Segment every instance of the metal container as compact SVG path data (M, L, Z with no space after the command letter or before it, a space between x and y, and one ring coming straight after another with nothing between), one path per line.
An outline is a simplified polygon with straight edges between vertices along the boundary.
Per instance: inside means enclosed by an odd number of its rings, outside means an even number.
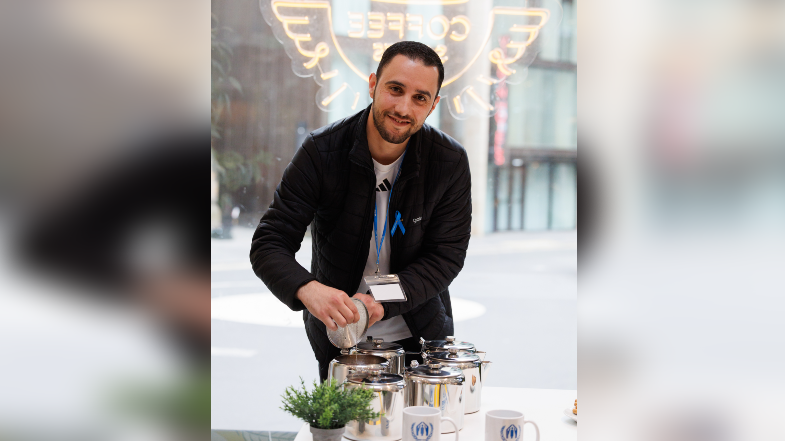
M389 372L389 362L384 358L372 355L358 354L352 354L350 355L340 355L331 361L328 370L328 379L335 379L339 384L343 384L349 375L357 373L378 372Z
M480 411L481 401L482 385L485 380L490 362L481 360L479 355L474 353L460 352L458 348L452 348L446 352L434 352L424 353L424 363L439 363L445 366L460 369L463 373L465 377L463 398L465 402L465 413L468 414Z
M465 411L464 390L463 385L466 378L460 369L443 366L439 363L431 363L427 365L418 366L416 361L412 361L412 366L405 370L405 383L406 407L413 406L426 406L440 409L442 416L452 418L460 431L463 427L463 418ZM441 426L442 433L449 433L454 431L451 425L446 424Z
M404 377L396 374L382 373L362 373L350 375L344 385L346 389L365 387L370 389L374 392L374 396L370 404L373 411L381 414L378 419L367 421L352 421L347 424L344 437L356 440L364 440L369 439L383 441L387 440L392 441L402 439L402 425L403 409L405 405L405 384Z
M433 352L439 352L448 351L453 348L457 349L461 352L472 353L477 354L483 361L486 354L484 351L478 351L475 346L475 345L469 342L461 341L457 341L454 336L446 336L444 340L424 340L421 336L420 341L422 346L421 351L423 357L426 353Z
M356 353L360 354L373 355L383 357L389 361L389 373L403 375L405 367L405 352L403 348L400 344L386 342L382 339L373 339L368 336L366 342L360 343L356 346Z
M344 327L338 327L334 332L327 328L326 332L329 340L335 347L346 349L351 348L361 341L368 328L369 317L367 309L361 300L352 298L352 301L358 310L360 317L359 322L348 324Z

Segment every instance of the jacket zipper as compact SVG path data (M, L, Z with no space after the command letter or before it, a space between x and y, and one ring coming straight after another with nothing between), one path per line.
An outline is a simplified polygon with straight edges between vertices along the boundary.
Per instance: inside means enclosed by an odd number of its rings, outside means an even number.
M390 272L393 274L398 274L399 267L398 266L396 250L401 243L403 234L399 234L396 238L391 236L390 247ZM397 207L398 202L401 198L400 194L404 188L404 184L408 178L396 183L397 191L392 197L388 209L388 222L391 217L394 223L394 215L395 211L392 207ZM401 314L401 316L414 337L420 336L420 332L410 320L407 313ZM410 299L412 294L407 292L406 297ZM403 224L403 219L400 220Z
M400 194L404 190L406 181L408 181L412 176L407 176L395 184L392 197L388 209L388 223L391 225L390 230L391 232L395 221L395 216L396 210L392 207L396 207L401 198ZM390 269L391 273L397 274L398 268L397 261L393 258L398 256L395 252L397 247L394 245L400 245L403 235L402 233L394 237L391 235ZM404 221L402 216L401 222L403 225ZM396 232L400 231L400 227Z
M365 263L367 262L368 255L366 252L364 258L362 258L362 251L364 247L364 243L369 243L370 238L365 238L363 233L362 237L366 239L358 241L358 248L356 253L355 253L357 261L355 265L355 274L358 274L352 279L355 280L362 277ZM370 204L373 199L375 203L375 180L372 180L371 193L371 198L367 199L364 218L363 221L363 231L368 231L372 226L370 212L371 214ZM356 293L351 293L348 295L352 296ZM366 169L366 168L361 166L361 168Z

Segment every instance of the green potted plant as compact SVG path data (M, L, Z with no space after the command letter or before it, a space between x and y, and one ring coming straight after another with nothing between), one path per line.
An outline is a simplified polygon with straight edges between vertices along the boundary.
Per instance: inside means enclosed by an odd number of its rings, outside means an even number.
M315 380L313 390L309 392L301 378L302 389L298 390L292 386L288 387L282 396L283 402L281 409L308 423L314 441L339 441L343 434L347 423L354 420L365 421L378 418L380 414L371 410L370 403L374 396L374 392L366 388L345 389L333 379L317 385Z

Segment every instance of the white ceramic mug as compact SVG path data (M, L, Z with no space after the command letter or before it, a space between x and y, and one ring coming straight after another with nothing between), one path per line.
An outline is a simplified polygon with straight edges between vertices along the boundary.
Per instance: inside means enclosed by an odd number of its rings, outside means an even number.
M534 426L536 433L536 441L539 441L539 430L537 425L532 421L525 421L523 413L511 410L491 410L486 413L485 424L485 441L518 441L523 439L523 425L529 423Z
M403 441L436 441L440 439L441 430L440 425L443 420L450 423L455 427L455 440L459 441L459 435L457 425L450 417L442 417L441 409L424 406L411 406L403 409Z

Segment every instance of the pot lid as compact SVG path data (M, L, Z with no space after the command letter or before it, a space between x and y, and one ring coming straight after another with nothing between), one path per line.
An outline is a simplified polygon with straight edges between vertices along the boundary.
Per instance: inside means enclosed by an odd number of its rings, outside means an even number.
M364 304L358 299L351 298L352 302L354 303L358 310L360 317L359 321L348 325L344 327L338 327L336 331L326 330L329 341L335 346L339 348L350 348L356 345L362 338L368 328L368 311Z
M406 369L406 374L410 376L433 379L447 379L463 377L462 371L460 369L444 366L440 363L430 363L426 365L413 366Z
M385 373L358 373L347 376L347 381L353 383L359 384L364 383L371 386L376 385L395 385L401 387L405 385L403 376L395 374Z
M468 351L473 352L476 350L474 344L468 342L456 341L455 336L448 336L443 340L431 340L429 341L423 340L423 342L429 349L440 350L447 350L451 348L455 348L462 351Z
M382 338L374 339L369 336L365 342L359 343L357 345L357 351L402 351L403 347L399 344L390 342L384 342Z
M482 362L479 356L473 353L465 352L460 352L457 348L452 348L448 351L431 352L427 354L427 359L439 362L454 363L473 363Z

